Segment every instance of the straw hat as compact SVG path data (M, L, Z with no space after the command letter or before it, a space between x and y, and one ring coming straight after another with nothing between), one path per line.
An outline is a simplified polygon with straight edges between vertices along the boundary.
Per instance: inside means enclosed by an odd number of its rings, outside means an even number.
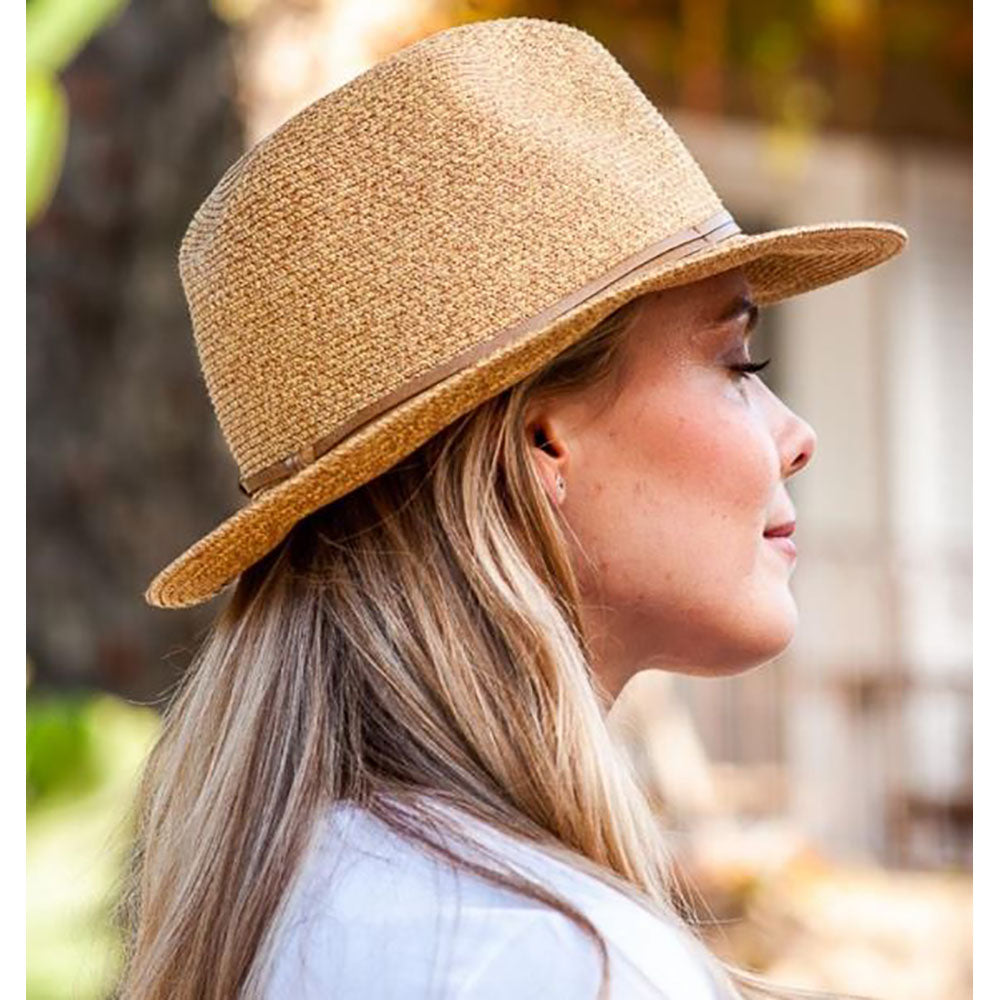
M630 298L742 265L758 302L767 304L858 273L899 253L907 238L901 227L873 222L801 226L748 236L740 230L677 135L611 54L594 38L569 24L515 16L455 26L412 44L300 111L235 161L200 205L180 245L179 266L205 383L249 502L170 563L147 587L146 601L161 608L197 605L213 596L277 545L299 519L387 470L461 415L535 371Z

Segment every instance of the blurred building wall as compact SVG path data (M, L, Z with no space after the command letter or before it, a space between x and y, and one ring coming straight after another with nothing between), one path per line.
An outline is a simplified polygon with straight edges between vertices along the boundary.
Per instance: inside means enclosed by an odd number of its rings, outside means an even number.
M737 218L775 227L841 219L888 219L905 225L912 240L903 256L869 273L777 306L770 322L776 380L764 380L817 429L818 447L810 466L788 484L797 511L799 555L792 586L801 612L798 636L780 660L733 682L681 683L712 756L752 763L770 755L787 769L787 806L810 834L842 855L873 855L890 864L946 864L971 860L971 160L967 154L917 146L885 146L870 138L818 135L789 149L763 127L668 114ZM734 742L731 724L741 719L747 738Z

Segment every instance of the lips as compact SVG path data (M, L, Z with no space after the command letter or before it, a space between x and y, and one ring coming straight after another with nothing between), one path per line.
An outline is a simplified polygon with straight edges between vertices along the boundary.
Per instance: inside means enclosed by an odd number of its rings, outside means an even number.
M796 523L793 519L766 529L763 536L770 541L773 548L781 550L783 554L795 562L797 555L796 545L790 537L794 531Z
M787 537L769 537L768 542L770 547L778 552L793 563L797 560L797 550L794 541Z
M795 529L796 524L795 520L792 520L772 527L765 530L764 536L769 538L776 537L786 537L791 536Z

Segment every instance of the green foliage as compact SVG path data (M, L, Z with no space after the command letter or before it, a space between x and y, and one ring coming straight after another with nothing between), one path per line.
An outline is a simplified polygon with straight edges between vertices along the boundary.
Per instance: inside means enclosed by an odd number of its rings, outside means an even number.
M50 201L58 180L64 160L68 127L67 98L56 74L73 58L98 29L123 8L127 0L28 0L26 11L26 141L27 153L26 176L26 211L28 224L38 217Z
M29 70L44 71L53 74L64 68L86 43L106 22L123 8L128 0L29 0L26 9L26 57Z
M27 217L29 223L40 214L49 201L57 183L64 158L68 129L67 103L63 89L56 78L47 74L29 70L26 85L26 127L27 169L26 173Z
M131 835L131 809L141 766L157 734L160 720L154 709L130 704L107 694L90 694L30 696L27 708L27 742L28 794L26 880L26 967L28 1000L96 1000L106 997L118 972L121 942L110 918Z
M65 795L81 794L93 787L99 776L94 749L94 738L87 712L88 700L80 696L29 698L26 711L27 806L29 811L38 805Z

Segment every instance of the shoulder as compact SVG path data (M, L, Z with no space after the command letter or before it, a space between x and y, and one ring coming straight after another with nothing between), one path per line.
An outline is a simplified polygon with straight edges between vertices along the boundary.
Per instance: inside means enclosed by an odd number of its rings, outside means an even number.
M585 998L598 996L603 965L596 941L565 914L437 860L360 809L341 805L326 815L298 875L277 930L265 997L269 1000L285 997L369 996L389 1000L416 998ZM647 992L627 967L612 940L608 942L612 979L611 999L686 996L686 992ZM566 880L551 886L575 903ZM546 860L536 863L531 874L544 877Z
M360 810L341 808L326 818L299 874L278 932L265 996L270 1000L286 997L371 996L389 1000L419 998L582 997L596 994L600 975L599 956L594 944L565 916L437 861Z

